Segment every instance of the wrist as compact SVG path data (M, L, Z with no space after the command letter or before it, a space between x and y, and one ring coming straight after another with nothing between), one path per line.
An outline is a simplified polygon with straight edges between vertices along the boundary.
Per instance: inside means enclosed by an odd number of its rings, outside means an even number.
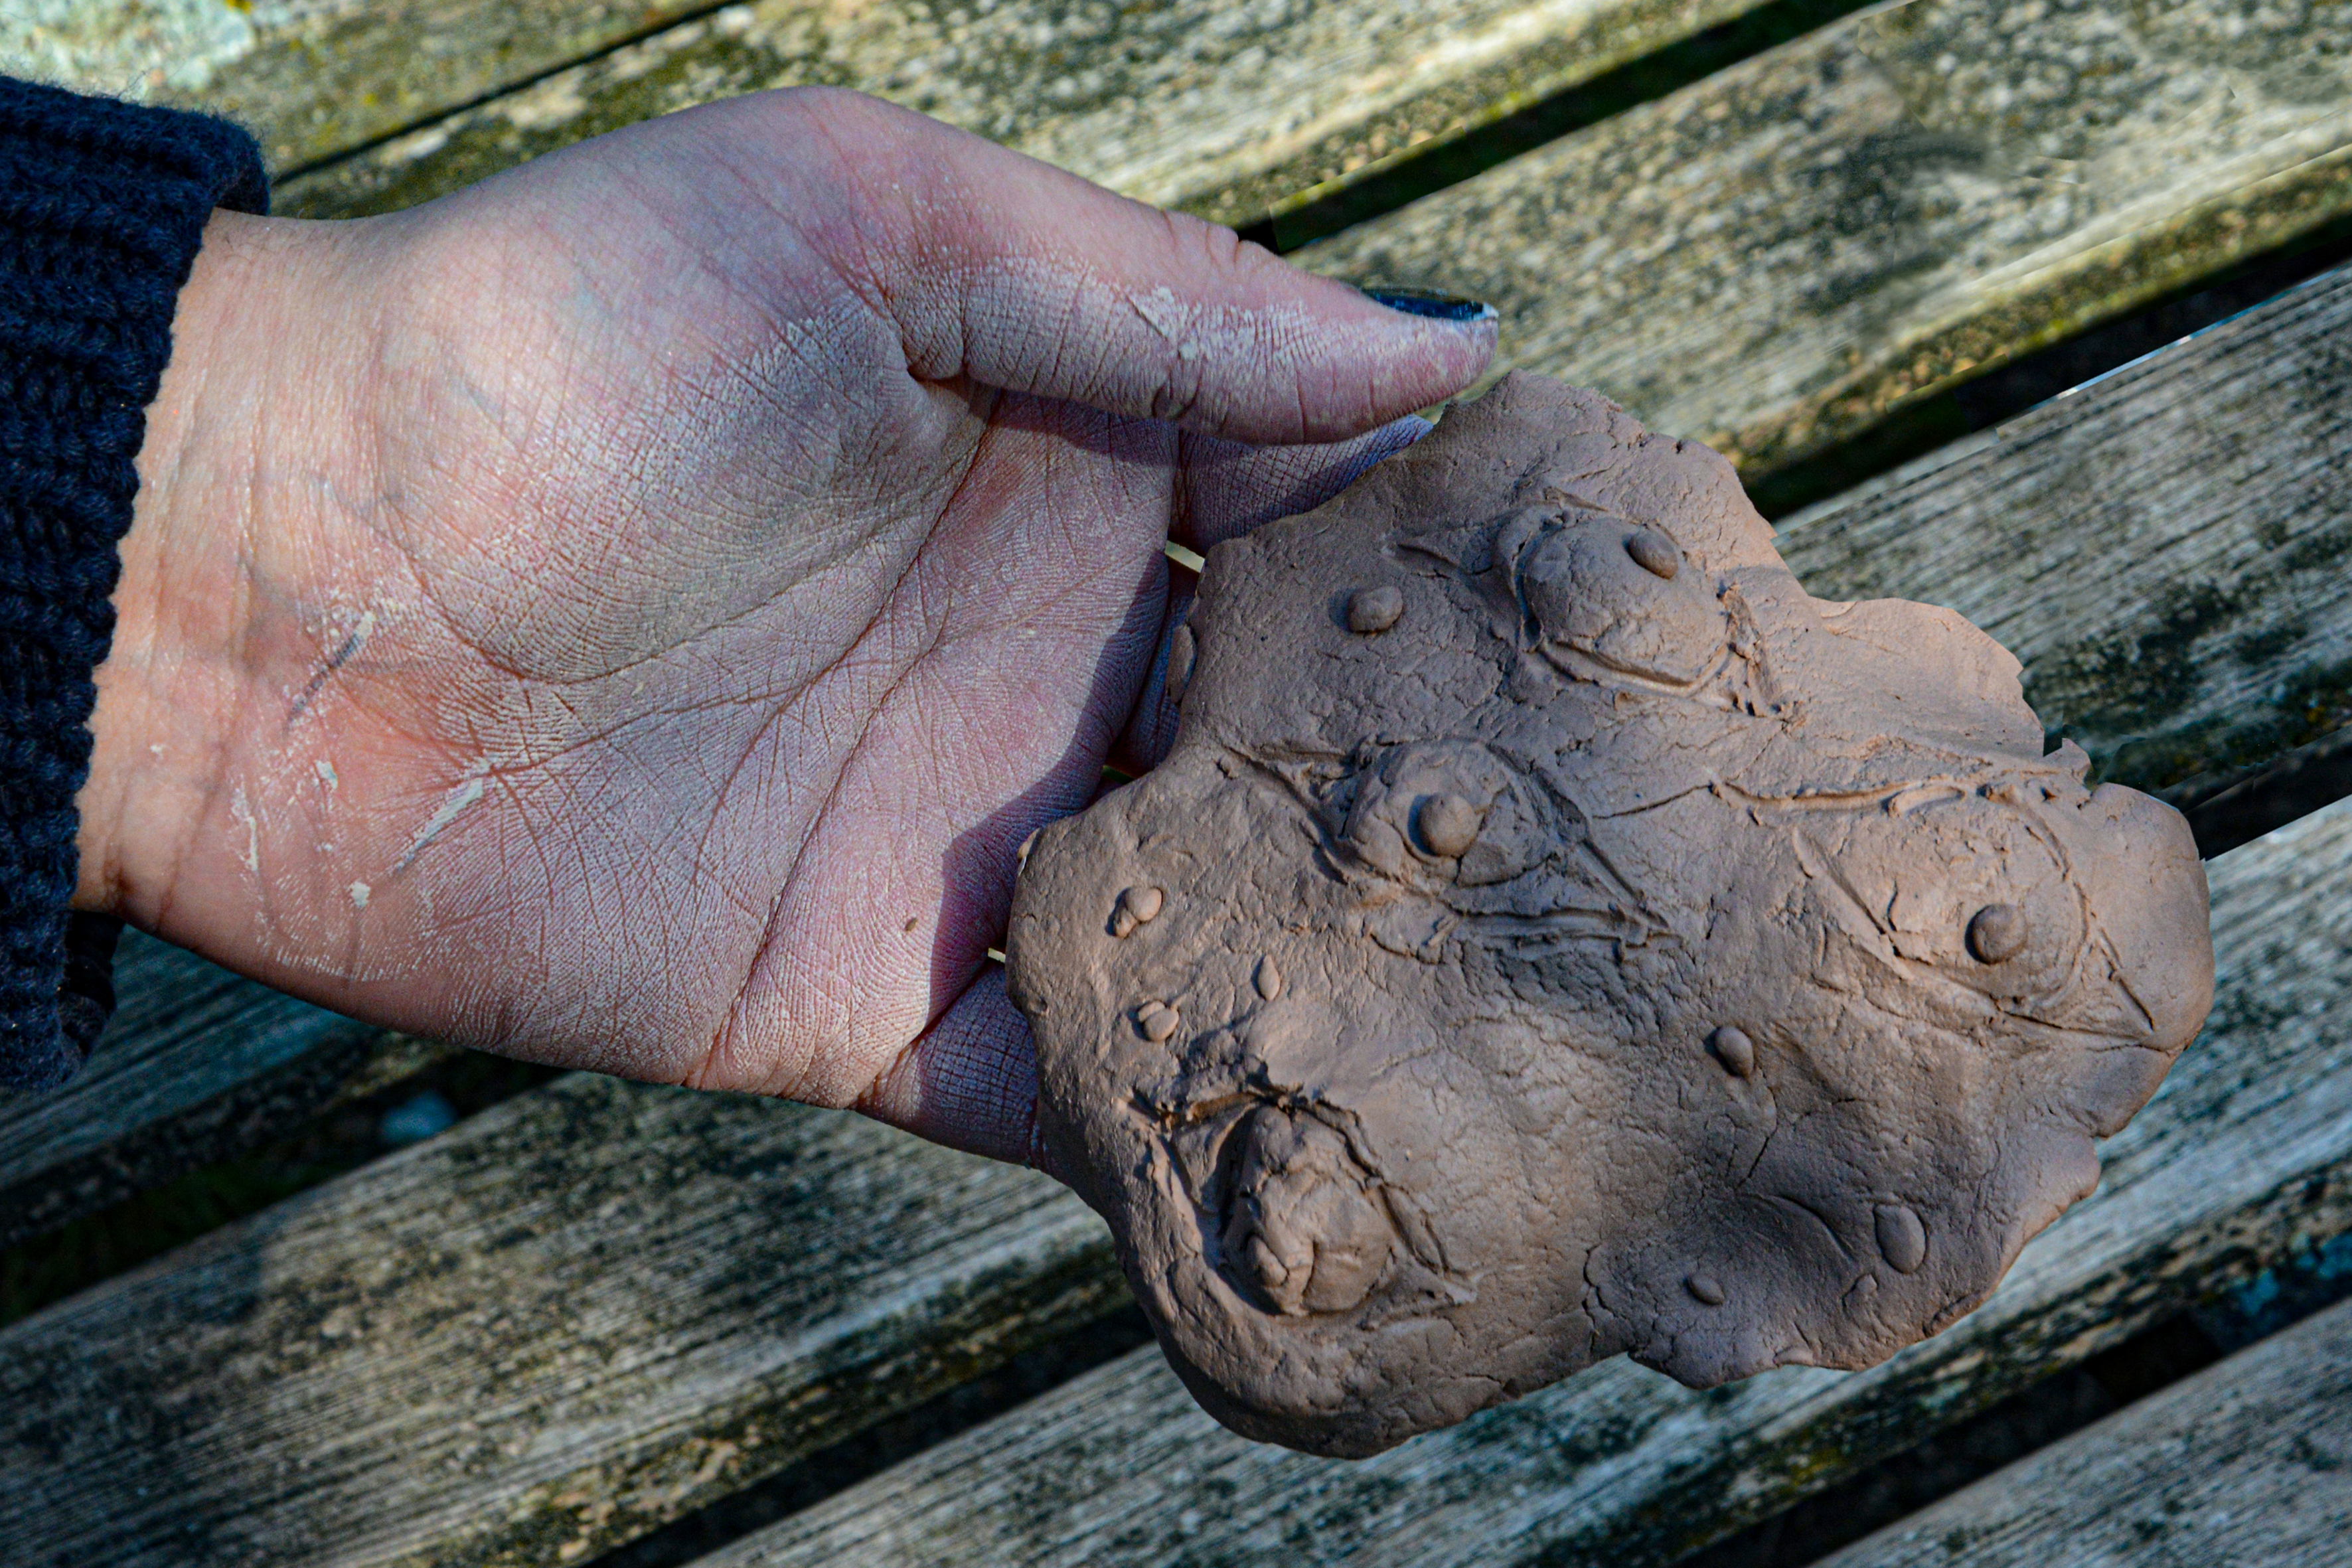
M169 907L175 869L226 781L225 759L251 707L240 651L250 642L255 580L252 569L268 491L285 477L268 472L265 454L280 422L274 393L284 383L301 387L303 345L289 334L289 296L299 286L295 224L223 210L214 213L173 317L171 357L146 417L131 526L121 542L113 640L97 673L90 771L77 798L79 874L73 906L155 926Z

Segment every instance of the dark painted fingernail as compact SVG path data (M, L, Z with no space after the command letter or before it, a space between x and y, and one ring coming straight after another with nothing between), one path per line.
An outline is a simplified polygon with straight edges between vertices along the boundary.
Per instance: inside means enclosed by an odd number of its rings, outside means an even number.
M1383 287L1361 289L1368 298L1390 309L1412 315L1451 322L1468 324L1495 320L1497 314L1494 307L1484 302L1427 289Z

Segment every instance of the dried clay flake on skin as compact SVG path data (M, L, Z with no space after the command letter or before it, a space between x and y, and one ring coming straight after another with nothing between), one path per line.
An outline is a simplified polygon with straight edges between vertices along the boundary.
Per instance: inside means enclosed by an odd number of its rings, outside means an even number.
M1989 1295L2024 1242L2094 1186L2095 1147L2147 1100L2210 1006L2212 968L2202 868L2179 815L2129 789L2084 785L2085 758L2071 743L2048 753L2011 657L1952 612L1905 602L1825 604L1802 592L1726 462L1705 447L1653 435L1599 395L1517 374L1325 506L1216 548L1186 627L1181 728L1163 765L1038 837L1019 879L1008 948L1012 991L1039 1044L1042 1128L1059 1169L1106 1217L1168 1357L1206 1408L1240 1433L1328 1455L1367 1455L1622 1352L1699 1387L1790 1363L1863 1368L1952 1321Z

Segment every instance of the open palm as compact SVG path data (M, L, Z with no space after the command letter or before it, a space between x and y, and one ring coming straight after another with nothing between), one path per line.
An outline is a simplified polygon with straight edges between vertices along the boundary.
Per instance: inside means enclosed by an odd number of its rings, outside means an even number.
M1033 1079L1025 1031L989 967L1023 837L1090 798L1106 759L1148 765L1167 727L1147 689L1171 616L1167 535L1196 544L1317 501L1411 430L1390 421L1459 389L1485 363L1492 326L1413 318L1303 274L1202 223L1157 213L916 116L846 93L764 94L634 128L395 217L331 226L217 217L182 310L173 365L153 411L84 806L82 895L228 963L358 1016L549 1062L864 1108L940 1140L1017 1158L1026 1152Z

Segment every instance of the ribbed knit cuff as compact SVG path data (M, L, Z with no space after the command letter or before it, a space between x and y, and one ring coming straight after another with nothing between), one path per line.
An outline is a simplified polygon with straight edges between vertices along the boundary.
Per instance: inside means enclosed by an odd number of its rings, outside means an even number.
M234 125L205 116L135 106L0 79L0 1086L51 1088L73 1076L111 1009L110 956L117 922L68 913L77 878L75 799L89 773L94 671L110 647L119 542L131 523L146 413L169 355L174 310L214 207L265 211L267 182L254 140Z

